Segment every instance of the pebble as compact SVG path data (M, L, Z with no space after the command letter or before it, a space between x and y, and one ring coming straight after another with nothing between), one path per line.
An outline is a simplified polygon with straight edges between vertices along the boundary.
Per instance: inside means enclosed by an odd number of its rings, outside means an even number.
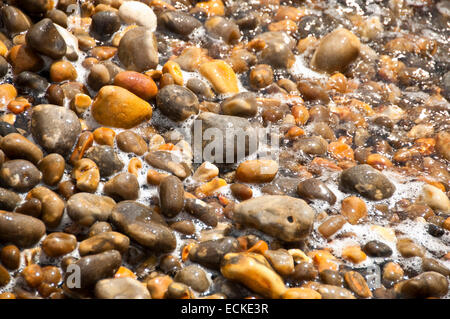
M42 177L43 182L50 186L54 186L60 182L64 173L65 167L65 161L61 154L53 153L48 155L38 162L38 168L42 173L43 179Z
M177 272L174 278L175 281L183 283L190 287L196 291L201 292L205 292L209 288L210 284L205 271L197 265L190 265L185 267Z
M165 256L161 258L160 262L159 267L163 272L167 274L174 275L179 271L182 269L181 261L176 257L172 255L165 255Z
M24 71L17 75L15 79L15 83L20 93L28 94L32 94L36 95L46 90L48 86L48 81L43 77L37 74L32 72Z
M355 35L345 28L340 28L333 31L321 39L321 40L315 52L311 61L311 66L319 70L327 71L327 72L332 73L336 71L342 72L353 61L354 61L359 54L361 44L359 39Z
M349 290L344 288L331 285L325 285L321 284L317 289L317 291L322 297L322 299L356 299L353 294Z
M184 189L183 184L180 179L175 176L170 175L162 179L159 188L159 193L161 212L164 215L169 218L173 218L183 209L184 203Z
M105 194L115 197L118 197L123 200L133 200L138 198L139 194L139 184L138 180L136 176L130 173L124 172L126 173L120 173L112 178L104 184L103 190Z
M96 283L94 292L96 297L100 299L151 299L150 294L146 287L142 285L142 283L135 279L128 277L123 278L105 279L101 280Z
M91 225L89 229L89 233L88 236L91 237L92 237L105 232L109 232L112 231L112 225L107 222L102 221L98 221Z
M344 278L347 284L352 291L358 296L362 298L367 298L372 297L372 294L368 286L366 281L362 275L355 271L349 271L345 273Z
M43 240L42 244L42 248L46 255L50 257L58 257L63 256L75 250L77 246L77 240L74 235L60 232L55 232L50 234Z
M103 232L93 236L80 242L78 249L81 257L83 256L101 253L110 250L115 250L119 251L122 255L127 252L129 247L130 241L128 237L118 232L109 231L107 232Z
M176 239L172 231L167 227L163 217L155 211L148 207L133 201L121 201L114 209L111 216L112 222L128 236L143 246L156 251L165 252L171 252L176 246Z
M13 211L19 203L21 201L21 197L19 195L12 191L8 190L4 188L0 188L0 210Z
M171 84L163 87L158 93L156 97L157 106L160 111L165 115L174 121L182 121L186 120L189 116L196 115L199 111L199 104L198 100L196 96L193 92L186 88L175 84Z
M272 298L279 299L287 290L282 279L277 273L273 271L269 263L262 255L254 253L229 253L223 257L220 271L224 277L238 282L244 285L250 289L266 298Z
M393 262L388 262L384 267L382 277L385 281L393 283L402 280L404 276L404 272L402 268L397 264Z
M318 231L326 238L328 238L335 234L335 233L341 229L346 222L346 220L343 216L339 215L334 215L336 216L332 216L327 219L318 227Z
M133 153L140 156L147 152L148 148L147 144L143 138L139 135L131 131L123 131L116 136L116 140L118 148L123 151L127 153Z
M99 146L94 146L89 148L85 153L85 157L94 161L99 169L101 177L106 177L116 173L122 170L124 166L123 162L119 158L117 154L112 147L104 145Z
M241 37L241 33L237 24L232 20L222 17L218 16L214 16L205 21L205 28L209 35L214 38L219 39L229 44L236 43Z
M184 208L187 212L200 220L207 225L214 227L216 227L218 223L218 220L214 206L210 205L203 201L198 199L186 198L185 201Z
M357 165L342 172L340 179L340 187L347 192L356 192L369 199L375 200L379 200L391 197L396 189L386 176L370 166L366 164Z
M266 32L259 35L254 38L256 40L262 40L265 42L265 46L261 53L259 62L270 65L274 68L286 68L288 69L293 66L295 61L295 57L292 51L295 46L295 40L286 33L281 31L269 31L271 32Z
M99 281L103 279L112 277L116 273L120 266L122 262L121 256L119 252L115 250L110 250L105 252L94 255L85 256L75 262L75 265L79 267L80 274L80 278L79 280L81 288L89 288L94 286ZM66 280L70 280L69 276Z
M77 161L76 161L72 170L72 176L76 181L76 185L77 189L83 192L90 192L92 193L96 191L100 181L100 173L98 168L95 162L87 158L83 158Z
M326 269L321 271L319 275L322 282L328 285L331 285L339 287L343 287L344 283L344 279L341 274L337 271L330 269Z
M34 107L31 119L31 132L35 141L45 149L48 153L58 153L62 155L67 155L71 150L81 132L81 124L76 114L69 109L54 105L46 104L42 104Z
M196 78L192 78L187 81L186 86L187 88L197 95L197 97L201 100L212 100L215 96L215 95L211 88L206 82Z
M211 62L206 62L200 65L199 68L200 73L209 81L216 92L220 94L239 93L238 80L236 75L231 66L222 60L215 60Z
M328 148L328 142L324 139L322 137L316 136L313 136L309 137L302 137L298 139L294 142L293 147L294 151L301 151L307 154L312 155L322 155L326 153Z
M280 297L283 299L307 299L311 300L312 299L322 299L322 297L319 293L312 289L299 287L297 288L291 288L287 289L285 293Z
M29 247L37 243L45 233L45 226L43 222L36 218L17 213L3 212L0 215L0 240L4 242L10 242L20 247Z
M70 62L66 61L58 61L54 63L53 63L50 68L50 78L53 82L74 81L77 79L77 72L74 66Z
M188 220L181 220L183 221L178 221L171 224L170 227L171 228L176 231L186 235L192 235L196 232L195 225L192 221Z
M334 205L336 201L336 197L332 191L327 187L325 183L317 179L308 179L299 183L297 187L297 194L302 198L307 200L311 200L318 199L327 201L330 205Z
M189 251L189 259L194 262L211 269L219 269L221 261L226 254L234 252L239 252L240 249L238 241L233 237L225 237L220 239L214 240L203 241L199 243L194 245Z
M108 10L109 11L102 11L95 13L92 17L91 30L90 28L92 34L96 39L103 40L107 39L117 31L119 30L121 25L120 21L119 16L116 12Z
M389 246L384 243L379 241L374 240L368 242L363 246L363 250L368 256L373 257L388 257L392 255L392 250Z
M66 43L64 39L60 34L51 20L47 18L42 19L42 20L31 26L26 34L26 39L27 45L38 52L42 54L50 57L53 59L59 59L63 57L66 53L67 47Z
M126 1L120 6L119 11L119 15L122 21L128 24L135 24L147 28L152 32L156 31L157 23L157 18L155 14L151 8L147 5L141 2L137 1Z
M118 50L118 56L121 62L127 70L141 72L151 69L155 69L159 61L157 41L152 31L144 27L136 27L126 32L120 42Z
M426 184L422 188L422 192L419 196L419 199L429 206L434 209L439 210L445 213L450 213L450 200L444 192L438 188L432 185Z
M254 90L258 90L266 87L273 83L274 76L273 71L270 65L264 64L259 64L254 67L250 72L249 77L250 85Z
M289 242L293 242L301 240L308 236L311 230L315 214L312 208L302 200L287 196L267 195L250 199L240 203L235 206L233 218L235 222L251 227L255 228L279 239Z
M51 19L54 23L59 25L64 28L67 28L67 23L68 19L66 14L62 11L58 9L53 9L49 11L47 11L46 16L47 18Z
M132 71L123 71L114 76L114 85L119 86L131 92L139 97L144 100L149 100L155 97L158 92L158 88L152 78L140 73Z
M277 162L273 160L247 160L239 165L236 171L236 179L241 182L250 183L266 183L272 181L275 177L278 171L279 166Z
M1 18L5 27L10 34L15 34L20 33L29 29L32 23L29 17L18 8L9 4L8 6L3 6L0 10Z
M201 22L191 15L185 12L179 11L164 11L158 18L158 22L160 22L165 28L174 33L186 36L192 33L196 29L202 26Z
M211 163L207 161L205 161L200 165L194 173L192 177L195 181L200 182L207 182L214 178L218 176L219 172L219 171L218 167Z
M116 135L115 131L109 128L103 127L101 127L94 130L93 135L94 139L97 144L110 146L114 146L115 135Z
M10 160L3 164L0 170L0 176L2 184L19 192L27 192L35 186L40 182L42 177L42 173L30 162L25 160Z
M342 200L341 207L341 214L347 219L350 224L355 225L359 222L359 220L367 216L367 208L365 202L359 198L354 196L350 196Z
M33 198L37 199L42 203L41 212L41 218L44 223L50 228L57 227L60 223L63 216L64 211L65 207L65 203L56 193L51 190L43 186L39 186L32 189L27 195L27 199Z
M116 204L114 200L110 197L87 193L78 193L71 196L67 202L67 213L72 220L81 225L88 227L92 225L98 221L106 221L109 219L110 215Z
M439 273L447 277L450 276L450 269L445 266L437 260L436 259L428 258L423 258L422 261L422 269L424 272L431 271Z
M251 188L244 184L235 183L230 186L230 189L232 193L237 199L242 200L246 200L252 198L253 194L253 192Z
M145 154L145 161L154 167L160 169L170 172L174 175L183 180L190 175L190 170L187 165L188 164L183 163L180 159L175 156L172 156L172 153L165 151L155 151Z
M0 266L0 287L6 286L10 281L11 279L10 275L7 269L1 265Z
M31 264L27 266L22 270L21 275L28 286L32 288L36 288L40 286L40 285L43 281L43 274L42 269L39 265L35 264Z
M251 92L243 92L235 95L225 100L221 104L221 109L223 114L232 116L249 117L254 117L257 112L257 106L256 95Z
M419 256L419 257L423 257L425 253L425 249L417 244L412 240L408 238L402 238L397 240L397 248L401 255L405 258L409 258Z
M420 298L437 297L441 297L447 294L449 288L449 283L447 278L441 274L431 271L429 272L425 272L413 278L403 281L399 283L394 286L395 291L396 291L406 298Z
M203 112L196 118L201 121L202 135L210 128L213 128L220 131L221 136L216 136L212 141L204 140L201 146L203 149L196 149L199 147L198 143L194 143L194 153L202 154L205 149L210 143L217 144L219 149L216 149L216 153L222 154L223 157L216 155L206 159L212 163L229 163L231 158L233 162L241 160L255 151L253 146L250 146L250 141L258 141L257 131L255 128L259 127L252 124L246 119L241 117L215 114L210 112ZM240 149L234 142L236 136L244 136L246 141L244 150ZM205 152L208 158L210 156ZM219 145L223 145L222 149Z
M282 249L276 250L266 250L263 254L269 262L275 271L282 276L288 276L294 272L294 259L286 250Z
M150 119L152 115L152 109L149 103L143 100L126 89L116 86L107 85L101 88L94 100L91 110L93 117L99 124L103 125L129 129L141 123Z
M293 273L291 274L291 278L295 280L296 281L311 281L315 280L318 276L319 274L313 263L309 262L305 262L303 261L295 265Z
M1 262L7 269L12 270L16 270L19 268L21 259L20 251L17 246L13 245L7 245L2 248L0 252L0 260Z

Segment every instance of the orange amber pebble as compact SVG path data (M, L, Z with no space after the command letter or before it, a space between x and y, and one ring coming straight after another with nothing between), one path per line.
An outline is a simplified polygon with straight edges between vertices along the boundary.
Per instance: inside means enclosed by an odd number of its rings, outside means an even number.
M299 125L303 125L308 121L309 117L309 112L307 108L303 105L295 105L294 107L293 105L291 112L294 117L297 124Z
M123 278L125 277L136 278L136 275L129 269L123 266L121 266L117 271L114 276L114 278Z
M192 247L194 247L195 244L196 243L192 242L188 244L183 247L182 252L182 261L186 261L189 255L190 249L191 251Z
M114 145L115 132L111 129L106 127L101 127L96 129L93 133L95 142L101 145L105 145L112 146Z
M297 126L292 126L287 132L285 135L287 139L293 139L299 136L301 136L305 134L304 130Z
M354 153L352 148L347 144L340 142L333 142L328 145L328 151L332 157L339 161L344 160L348 160L353 161L354 159Z
M257 242L251 247L246 251L249 252L250 252L262 254L269 249L267 244L265 241L261 240L260 240Z
M271 31L275 32L280 31L284 31L288 33L295 33L298 29L298 28L297 24L293 21L289 19L285 19L287 20L280 20L282 21L272 23L268 25L268 30Z
M392 162L389 159L382 155L378 154L371 154L367 157L366 162L366 163L370 165L376 169L380 170L384 170L385 169L393 166Z
M434 154L434 148L436 144L436 140L433 138L420 138L415 141L415 145L416 145L418 150L420 154L425 155L431 155L433 152Z
M359 246L351 246L343 248L342 257L356 264L361 262L364 261L367 257L365 253L363 252Z
M30 102L25 98L23 97L19 97L11 101L8 105L8 110L15 114L18 114L23 112L31 106Z
M327 82L326 89L328 90L332 90L332 89L340 93L345 93L347 90L347 78L341 73L336 73L329 78Z

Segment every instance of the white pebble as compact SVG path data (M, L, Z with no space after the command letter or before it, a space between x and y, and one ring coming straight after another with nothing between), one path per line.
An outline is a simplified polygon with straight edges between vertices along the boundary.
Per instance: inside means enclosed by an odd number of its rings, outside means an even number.
M157 18L155 14L151 8L147 5L141 2L135 1L126 1L120 6L119 11L119 15L122 21L128 24L134 24L145 27L149 29L153 32L156 30L157 24Z

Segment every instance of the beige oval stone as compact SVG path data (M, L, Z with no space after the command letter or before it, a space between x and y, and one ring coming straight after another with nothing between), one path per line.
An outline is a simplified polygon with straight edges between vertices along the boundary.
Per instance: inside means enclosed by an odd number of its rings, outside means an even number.
M239 165L236 171L236 177L238 181L249 183L264 183L272 181L276 175L279 167L277 162L273 160L247 160Z

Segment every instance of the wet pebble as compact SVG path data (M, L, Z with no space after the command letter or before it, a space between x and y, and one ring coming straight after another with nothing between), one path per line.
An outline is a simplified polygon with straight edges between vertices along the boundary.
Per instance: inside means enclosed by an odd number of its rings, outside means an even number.
M162 179L159 188L160 205L162 214L170 218L174 217L183 209L184 203L184 188L182 182L175 176L169 176Z
M107 221L112 211L116 204L114 200L110 197L87 193L77 193L69 198L67 202L67 213L72 220L81 225L86 226L90 226L98 221Z
M139 183L136 176L130 173L120 173L115 176L105 183L104 190L105 194L125 200L133 200L138 198L139 194Z
M307 236L311 230L315 212L302 200L287 196L266 195L242 202L235 207L233 218L236 222L251 227L253 227L279 239L289 242L301 240Z
M107 232L103 232L86 239L80 243L78 249L81 256L96 254L110 250L116 250L123 254L128 250L130 241L128 237L118 232L109 231Z
M54 25L52 20L45 18L40 21L32 26L31 26L26 35L27 46L28 45L35 50L40 53L48 56L54 59L60 59L66 54L67 46L65 41Z
M198 266L194 265L190 265L185 267L179 271L177 273L174 278L175 281L183 283L187 285L193 289L199 292L204 292L209 288L210 284L205 271Z
M317 179L308 179L299 183L297 187L297 194L302 198L307 200L311 200L318 199L327 201L332 206L336 201L336 197L332 191L327 187L325 183Z
M34 139L49 153L58 153L62 155L65 155L70 152L77 139L81 132L81 126L78 117L73 111L59 106L47 104L43 104L34 107L31 120L31 131Z
M384 243L379 241L374 240L368 242L363 246L363 250L368 256L373 257L387 257L391 255L392 255L392 250L389 246Z
M346 170L341 174L340 181L340 187L345 191L356 192L367 198L374 200L379 200L391 197L396 189L393 183L384 175L367 164L355 166Z
M106 177L118 172L125 166L112 147L105 145L100 145L98 146L94 146L89 148L86 152L84 156L89 159L95 162L99 169L101 177Z
M3 184L8 187L13 189L19 192L25 192L31 189L35 186L40 182L42 177L42 173L30 162L25 160L10 160L3 164L0 170L0 176Z
M199 109L199 103L197 98L193 92L186 88L175 84L171 85L165 86L158 92L156 99L158 108L160 109L162 113L174 121L184 121L189 117L198 113Z
M167 227L163 217L153 209L133 201L121 201L115 208L112 213L111 218L112 222L127 235L142 245L156 251L168 252L173 250L176 245L176 239L174 233Z
M42 248L46 255L52 257L59 257L67 254L71 252L76 248L77 244L77 240L75 236L70 234L59 232L55 232L50 234L46 237L42 243Z
M135 279L128 277L122 278L104 279L97 282L95 286L95 296L100 299L151 299L150 294L146 287L142 285L142 283Z
M227 253L236 252L240 250L238 241L232 237L225 237L220 239L214 240L203 241L195 245L190 249L189 254L189 259L192 261L208 268L218 269L223 258Z

